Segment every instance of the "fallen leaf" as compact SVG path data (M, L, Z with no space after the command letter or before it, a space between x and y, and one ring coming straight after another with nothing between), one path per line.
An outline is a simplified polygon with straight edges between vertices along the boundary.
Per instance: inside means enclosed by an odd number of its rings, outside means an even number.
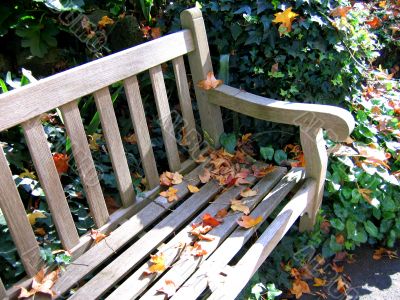
M325 286L327 282L327 280L315 277L314 279L314 283L313 286L320 287Z
M235 200L231 200L231 204L230 208L234 211L238 211L242 212L246 215L248 215L250 212L250 208L244 204L243 203L242 201L233 199Z
M208 168L204 168L203 172L201 173L203 174L199 174L199 178L202 183L205 184L203 183L208 183L210 181L211 177L211 173L209 169Z
M208 226L215 227L221 224L221 222L220 222L209 214L207 212L204 216L203 214L202 221L204 226Z
M183 177L184 176L177 172L174 172L172 178L172 184L174 184L174 185L182 183Z
M197 86L205 90L215 89L216 88L222 84L224 82L221 80L217 80L215 77L213 72L208 72L205 80L202 80L198 82Z
M172 202L176 200L178 200L178 196L176 195L178 191L178 190L172 187L169 187L168 190L164 191L160 193L160 196L167 198L168 202Z
M124 137L123 140L128 143L133 144L137 144L137 138L135 133L131 133L133 134Z
M285 28L283 29L287 32L290 32L292 28L292 24L293 20L299 15L296 13L292 12L292 7L290 7L288 8L282 12L280 12L273 15L275 15L275 19L271 21L274 23L283 23L278 27L281 28Z
M167 172L163 172L160 176L160 185L166 186L170 186L174 184L179 184L181 183L183 179L183 175L177 172L174 172L174 173L166 171Z
M351 6L346 6L344 7L340 6L336 8L332 10L331 9L330 15L334 17L337 17L346 18L347 14L352 8Z
M20 294L17 298L28 298L35 295L37 293L48 295L52 298L57 294L53 291L51 289L57 280L58 279L60 270L57 267L57 269L46 275L44 269L42 269L33 277L31 287L29 291L23 287L20 287Z
M98 25L99 29L102 29L106 27L106 25L110 25L114 24L114 21L110 18L107 16L103 16L99 22L98 21Z
M90 237L93 239L96 244L99 243L99 242L107 237L107 235L102 233L101 232L97 230L91 229L90 233Z
M207 159L204 155L200 154L195 161L197 163L201 163L206 161Z
M161 37L162 33L161 35L161 29L158 27L154 27L152 28L151 29L151 35L153 39L157 39L157 38Z
M40 227L41 228L36 228L34 231L35 234L42 236L46 235L46 232L44 228Z
M107 209L110 215L116 211L120 208L120 204L119 206L118 204L112 196L106 195L105 197L105 201Z
M36 221L36 219L41 218L47 218L47 216L43 213L41 211L37 211L35 210L34 212L27 214L28 219L30 224L33 225L35 225Z
M228 213L228 212L226 208L222 208L224 209L219 210L215 216L218 219L223 219Z
M377 16L373 16L375 17L371 20L364 22L372 28L375 29L381 26L381 21Z
M96 133L93 134L88 136L89 138L89 148L92 150L97 151L101 148L100 147L97 143L97 140L101 139L103 135Z
M206 226L195 224L192 225L192 229L189 233L195 236L200 240L210 241L214 240L214 237L204 235L206 234L210 231L212 230L212 226L206 225L208 226Z
M165 255L162 253L158 255L151 255L151 257L150 262L153 264L143 273L146 275L162 272L165 270L166 270L165 261Z
M374 250L373 259L375 260L379 260L383 257L381 256L386 256L390 259L396 259L398 258L397 251L393 251L382 247L381 248Z
M165 279L163 285L158 289L156 290L159 292L165 294L167 298L169 298L173 296L176 292L176 287L175 283L171 280Z
M292 284L292 289L291 287L290 291L294 296L295 294L296 299L299 299L302 295L304 293L311 293L310 289L307 283L307 282L304 281L300 279L295 279Z
M336 279L337 285L337 289L341 294L345 293L349 286L348 283L347 283L343 280L342 276L338 276L337 281Z
M246 142L250 141L250 137L252 136L252 133L247 133L243 135L242 135L241 139L242 143L246 143Z
M69 158L68 155L60 153L54 153L53 156L53 160L58 173L60 175L67 172L69 168L68 161Z
M338 273L342 273L344 269L344 266L338 266L334 261L331 265L332 270Z
M319 265L324 265L325 263L325 258L318 254L318 255L315 256L315 259Z
M261 222L262 222L262 216L257 216L259 217L254 218L250 216L241 216L241 220L238 220L237 223L242 227L247 228L247 229L255 226Z
M187 187L190 192L192 193L196 193L200 191L201 190L197 187L192 185L188 185Z
M198 257L199 257L203 256L207 254L207 251L203 249L202 248L200 243L195 242L193 246L191 246L190 251L191 255Z
M29 171L29 170L24 168L24 172L20 173L19 176L21 178L30 178L35 180L37 178L33 171Z
M257 195L258 191L256 190L252 190L251 188L247 188L243 190L242 190L240 194L242 198L251 197Z

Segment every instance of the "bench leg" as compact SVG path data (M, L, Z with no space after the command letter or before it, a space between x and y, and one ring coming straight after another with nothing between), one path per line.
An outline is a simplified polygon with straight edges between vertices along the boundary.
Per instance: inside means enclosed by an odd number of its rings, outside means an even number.
M313 178L316 182L316 186L315 197L308 205L303 215L300 220L300 224L299 228L301 232L306 231L311 231L315 224L317 214L322 202L327 166L327 159L328 157L323 136L322 129L318 128L304 127L300 127L300 135L301 143L304 154L306 165L306 178Z

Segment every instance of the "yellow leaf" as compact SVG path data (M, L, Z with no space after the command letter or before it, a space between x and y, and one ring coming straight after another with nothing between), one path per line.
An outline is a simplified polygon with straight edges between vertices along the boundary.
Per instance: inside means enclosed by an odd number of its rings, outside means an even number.
M97 151L99 150L99 146L96 141L102 138L102 135L97 133L92 134L94 135L89 135L89 148L92 150Z
M313 285L318 287L325 286L327 281L324 279L319 278L315 277L314 279L314 283Z
M158 255L151 255L151 259L150 260L152 264L144 273L146 275L154 273L162 272L166 269L165 262L165 257L163 253L162 253Z
M188 185L187 187L188 189L191 193L195 193L199 192L199 188L196 188L198 187L192 185Z
M291 32L292 22L298 15L297 13L292 12L292 7L289 7L289 8L285 10L282 12L275 14L275 19L271 22L276 23L282 23L280 26L284 27L286 32Z
M168 202L172 202L176 200L178 200L178 196L175 194L179 191L178 190L172 187L169 187L169 189L160 193L160 196L162 196L168 199Z
M24 172L19 175L19 177L24 178L30 178L35 180L36 178L36 176L33 171L30 171L24 168Z
M31 225L35 225L37 217L38 218L47 218L47 216L43 213L39 211L34 211L34 212L27 214L28 219Z
M234 211L238 211L242 212L246 215L247 215L251 212L250 211L249 207L245 205L239 200L232 200L231 203L231 209Z
M103 16L99 22L98 21L98 26L101 30L102 29L107 25L111 25L114 24L114 21L110 18L107 16Z
M242 216L240 221L239 219L237 222L241 227L247 228L247 229L255 226L261 222L262 222L262 218L263 217L259 216L255 218L254 218L250 216Z

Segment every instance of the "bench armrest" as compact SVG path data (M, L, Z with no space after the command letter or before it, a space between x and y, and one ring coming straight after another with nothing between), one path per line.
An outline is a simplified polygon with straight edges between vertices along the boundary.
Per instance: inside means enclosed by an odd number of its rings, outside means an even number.
M212 103L255 118L274 122L295 125L305 128L322 128L327 130L329 137L336 141L344 141L350 134L354 128L355 122L350 112L338 107L326 105L298 103L274 100L256 95L225 85L219 87L208 91L208 100Z

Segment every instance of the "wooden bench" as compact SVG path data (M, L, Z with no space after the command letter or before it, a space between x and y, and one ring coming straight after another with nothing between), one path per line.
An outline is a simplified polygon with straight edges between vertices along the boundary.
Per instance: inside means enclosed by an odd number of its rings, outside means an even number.
M201 127L216 144L223 130L220 106L260 119L299 126L306 163L306 169L277 167L262 178L248 175L249 184L236 186L225 190L214 180L202 185L198 175L204 172L205 163L196 164L194 160L202 149L198 141L183 56L188 56L193 83L204 80L212 68L204 23L200 10L193 8L180 14L183 30L46 78L0 96L0 132L15 126L21 126L62 245L72 253L73 263L66 267L52 289L59 296L73 290L72 299L92 299L100 297L110 299L156 298L163 299L165 295L156 291L171 279L177 290L171 299L195 299L209 288L211 292L210 299L234 299L299 216L301 230L311 230L321 203L327 163L327 155L321 129L327 130L331 138L340 141L346 140L355 125L351 114L341 108L321 105L292 103L263 98L226 85L207 91L195 86L195 93L201 120ZM39 116L56 108L61 111L95 226L101 232L110 235L95 245L88 234L79 237L56 169ZM1 283L0 296L15 298L21 286L29 288L33 277L43 266L37 242L12 176L4 151L0 151L0 205L28 278L6 291ZM93 93L116 179L123 207L109 216L91 155L77 102L79 98ZM192 244L191 224L200 222L206 213L214 215L223 208L229 208L230 200L237 197L247 185L259 190L257 195L245 199L252 216L261 216L264 221L291 191L296 189L290 200L258 239L251 239L261 223L249 229L238 227L239 214L228 214L220 225L212 229L208 234L214 240L198 242L207 253L201 257L183 254L184 245ZM185 174L182 183L176 185L178 200L171 203L160 195L159 176L147 126L137 76L140 72L149 72L154 93L170 170ZM149 188L144 197L135 197L133 186L108 86L118 81L123 82L143 166ZM161 64L172 61L182 114L185 121L189 151L193 158L184 162L180 161ZM142 274L151 265L150 254L164 254L167 268L164 272L147 275ZM201 191L191 194L187 189L188 184L198 186ZM236 256L246 243L249 250L241 257ZM237 264L229 266L234 257Z

